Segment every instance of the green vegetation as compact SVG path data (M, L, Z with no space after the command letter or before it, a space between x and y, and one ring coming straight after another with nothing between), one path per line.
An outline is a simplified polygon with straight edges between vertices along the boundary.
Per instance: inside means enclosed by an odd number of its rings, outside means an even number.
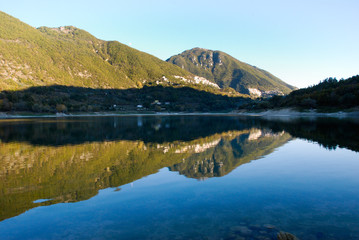
M143 105L140 110L159 111L214 111L234 109L245 100L239 97L249 97L240 94L229 88L219 89L207 84L194 82L194 75L179 67L115 41L106 41L100 40L83 30L70 26L55 28L41 27L36 29L0 11L0 91L0 111L29 111L38 113L71 112L116 111L128 111L138 110L137 105Z
M186 86L198 89L222 94L223 90L204 85L181 81L177 76L189 79L194 79L192 74L174 65L161 60L149 54L137 50L116 41L106 41L100 40L83 30L70 26L55 28L41 27L36 29L0 11L0 90L17 90L35 86L63 85L101 89L115 89L140 88L145 85Z
M215 51L199 48L193 48L195 49L188 50L178 55L173 56L166 61L168 61L196 75L203 77L216 83L222 88L231 88L243 94L250 94L248 88L254 88L263 92L268 91L276 91L272 94L280 94L280 92L287 94L296 88L289 85L279 79L268 72L240 61L225 53L219 51Z
M260 99L250 102L246 105L241 106L242 109L258 110L262 109L291 108L296 108L300 110L313 109L317 109L321 111L337 111L345 109L355 108L359 106L359 75L346 79L347 80L342 79L339 81L334 78L328 78L316 85L306 88L297 90L292 92L286 96L275 96L269 99Z
M169 87L159 86L146 86L142 88L118 89L95 89L78 87L58 86L49 86L47 87L34 87L23 90L11 91L4 91L0 93L0 111L23 111L40 113L73 112L121 111L186 111L190 112L197 111L229 111L238 108L239 105L247 102L250 98L236 97L231 97L219 94L214 94L208 91L202 91L189 87L173 86Z
M268 73L239 61L224 53L195 49L184 53L180 56L172 57L169 63L115 41L104 41L96 38L87 32L72 26L55 28L41 27L36 29L0 11L0 111L29 111L39 113L74 112L117 111L222 111L234 110L247 101L248 87L257 88L262 91L270 89L288 93L292 88ZM207 61L214 61L211 69L195 67L188 63L191 54L197 54L201 64L211 64ZM197 81L194 73L219 83L220 89L203 81ZM186 67L182 66L182 60L186 62Z

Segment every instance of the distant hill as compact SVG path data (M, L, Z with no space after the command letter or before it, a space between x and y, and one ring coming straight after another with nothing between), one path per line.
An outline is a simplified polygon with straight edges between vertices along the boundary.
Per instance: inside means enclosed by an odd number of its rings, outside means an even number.
M284 99L282 104L288 106L299 106L307 108L327 107L350 108L359 106L359 75L347 79L343 79L338 81L336 78L328 78L324 80L318 84L310 87L301 89L294 91Z
M206 80L197 77L183 69L159 59L149 54L137 50L116 41L104 41L96 38L87 32L72 26L55 28L41 27L36 29L5 13L0 11L0 90L14 90L23 89L34 86L63 85L70 86L107 89L112 88L120 89L141 87L144 85L189 86L199 89L219 93L220 89L214 84Z
M205 78L212 81L217 84L222 88L234 88L238 93L249 94L256 96L266 96L287 94L296 88L284 82L266 71L242 62L223 52L204 49L202 48L193 48L193 49L185 51L181 54L170 57L167 61L176 65L194 74Z
M357 108L359 107L359 75L346 79L342 79L338 81L336 78L328 78L316 85L310 87L297 90L292 92L288 95L283 97L275 97L258 101L251 101L246 105L241 106L241 108L252 109L286 108L290 107L302 109L318 109L332 111L337 111L342 109Z

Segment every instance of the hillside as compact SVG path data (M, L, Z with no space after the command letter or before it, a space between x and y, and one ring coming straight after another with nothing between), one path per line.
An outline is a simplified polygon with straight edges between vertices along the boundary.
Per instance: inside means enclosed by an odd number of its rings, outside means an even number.
M62 86L51 86L33 87L22 90L12 91L7 90L0 92L0 112L24 112L47 113L66 112L64 113L83 112L125 112L129 111L144 112L159 112L163 111L186 112L230 111L237 108L242 104L246 104L251 99L247 98L229 96L218 94L214 94L208 91L201 91L192 87L185 87L145 86L141 88L117 89L96 89L80 87Z
M287 94L296 88L279 79L268 72L240 61L223 52L210 50L199 48L195 48L190 50L185 51L181 54L170 57L167 61L176 65L196 75L203 77L216 83L222 88L227 88L229 87L235 89L238 93L249 94L256 96L266 96Z
M313 109L336 111L344 109L357 108L359 105L359 75L346 79L338 80L334 78L328 78L316 85L291 92L289 95L281 97L277 96L269 99L264 99L257 101L249 101L247 105L242 105L241 108L248 109L260 109L283 108Z
M326 79L320 83L311 87L306 88L297 90L292 92L288 97L284 98L282 104L285 106L298 106L306 108L327 107L348 108L355 107L359 107L359 75L347 79L343 79L339 81L334 78L330 78Z
M218 87L206 80L199 80L192 74L174 65L161 60L149 54L137 50L116 41L106 41L100 40L83 30L70 26L55 28L41 27L36 29L5 13L0 12L0 90L17 90L35 86L63 85L70 86L107 89L112 88L120 89L140 87L144 85L189 86L199 89L219 93Z

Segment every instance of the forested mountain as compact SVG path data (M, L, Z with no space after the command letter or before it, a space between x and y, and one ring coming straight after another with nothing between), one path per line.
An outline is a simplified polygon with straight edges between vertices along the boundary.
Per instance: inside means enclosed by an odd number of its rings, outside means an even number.
M240 61L225 53L220 51L216 51L200 48L193 48L193 49L185 51L181 54L170 57L167 61L172 63L194 74L205 78L212 81L217 84L222 88L232 88L241 93L246 94L250 94L254 96L267 96L287 94L296 88L286 83L264 70Z
M0 12L0 90L16 90L36 86L61 85L104 89L114 88L119 89L141 87L145 85L190 86L198 89L219 92L219 88L209 81L197 78L192 74L174 65L161 60L149 54L137 50L116 41L104 41L96 38L86 31L70 26L55 28L41 27L36 29L5 13Z
M240 108L255 109L286 108L291 107L303 109L315 109L332 110L337 111L341 109L345 109L354 108L359 106L359 75L346 79L342 79L338 81L336 78L328 78L320 82L319 84L291 92L289 95L281 97L277 96L267 99L263 99L255 101L251 101L246 105L244 105Z

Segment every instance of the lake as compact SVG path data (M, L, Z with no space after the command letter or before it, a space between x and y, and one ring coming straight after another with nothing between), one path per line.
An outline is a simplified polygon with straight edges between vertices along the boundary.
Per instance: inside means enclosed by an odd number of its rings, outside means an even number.
M276 239L279 232L291 233L300 239L359 239L359 120L317 119L283 119L277 120L232 116L195 116L123 116L0 120L0 239Z

